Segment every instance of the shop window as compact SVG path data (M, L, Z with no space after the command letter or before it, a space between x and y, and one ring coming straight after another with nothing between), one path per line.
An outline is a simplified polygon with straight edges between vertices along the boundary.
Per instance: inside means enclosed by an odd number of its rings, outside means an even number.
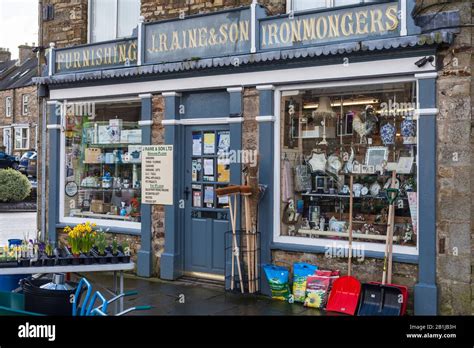
M63 139L64 169L62 176L64 211L63 222L82 222L86 219L101 224L106 220L106 226L119 226L131 228L139 228L141 219L140 213L141 199L141 130L138 123L140 116L140 104L135 102L125 102L109 104L76 104L79 106L66 108L64 140Z
M29 147L29 132L28 128L15 128L15 149L19 150L22 149L28 149Z
M358 5L375 3L380 2L387 2L384 0L292 0L292 7L290 10L297 12L298 11L304 11L316 9L320 9L338 7L353 5Z
M132 36L133 30L137 27L140 14L140 0L90 0L90 42L99 42Z
M24 94L23 96L22 94L22 115L24 116L28 115L29 109L29 96L28 94Z
M405 83L318 89L303 89L283 92L280 107L280 201L280 236L287 242L329 245L334 241L348 241L350 177L353 178L353 215L352 229L354 241L362 243L368 249L383 251L388 226L391 220L388 215L389 205L387 198L388 188L397 188L398 196L394 202L394 246L398 252L417 250L417 118L414 112L416 105L415 84ZM393 186L391 182L394 170L396 175Z
M8 117L12 117L12 98L10 97L6 97L5 100L5 116Z

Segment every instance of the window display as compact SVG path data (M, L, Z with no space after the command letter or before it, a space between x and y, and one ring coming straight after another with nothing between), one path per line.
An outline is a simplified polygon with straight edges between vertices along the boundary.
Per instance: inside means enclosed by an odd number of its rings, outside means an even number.
M349 214L350 177L353 176L353 218L352 229L354 241L369 243L385 243L387 230L390 224L388 195L389 189L395 189L398 194L395 205L393 244L414 247L417 242L417 136L416 96L414 82L347 87L316 89L302 89L285 93L281 96L280 135L280 172L280 206L281 236L344 240L348 240ZM396 179L392 181L392 175L395 171Z
M73 112L74 108L66 114L66 129L64 135L64 149L65 153L64 174L64 214L65 220L73 222L71 218L108 220L118 222L114 224L132 227L141 221L140 211L141 199L141 130L138 124L140 117L140 104L133 102L125 102L109 104L94 104L94 115L83 115Z

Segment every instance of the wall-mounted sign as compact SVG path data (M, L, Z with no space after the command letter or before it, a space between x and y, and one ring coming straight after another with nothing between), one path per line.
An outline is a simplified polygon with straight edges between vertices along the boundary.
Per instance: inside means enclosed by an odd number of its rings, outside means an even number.
M201 58L224 56L241 54L250 52L251 40L251 14L249 8L218 13L185 17L178 19L147 24L145 26L145 63L156 63L180 61Z
M151 145L142 147L142 203L147 204L152 204L173 205L173 145Z
M336 10L295 15L291 20L289 17L260 20L260 35L259 46L261 50L286 48L296 48L300 46L316 45L342 41L379 37L396 36L399 32L398 3L386 3L375 5Z
M124 67L137 64L137 53L138 47L136 38L99 44L87 45L55 50L55 72L59 73L79 71L94 70L105 68L118 67Z

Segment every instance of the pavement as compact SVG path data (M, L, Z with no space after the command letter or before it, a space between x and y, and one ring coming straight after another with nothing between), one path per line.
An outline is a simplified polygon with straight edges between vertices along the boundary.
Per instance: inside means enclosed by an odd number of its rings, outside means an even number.
M37 225L36 220L36 212L0 212L0 247L8 243L8 239L22 239L26 236L31 239L36 238Z
M126 297L124 301L124 308L142 305L152 305L152 310L132 312L128 315L201 315L205 316L214 315L254 315L271 316L294 315L302 316L309 315L324 315L320 310L304 307L302 303L295 303L291 304L261 295L245 294L226 292L221 284L211 283L201 283L191 280L166 281L155 278L143 278L127 275L124 281L125 290L135 290L139 292L138 296ZM95 288L104 290L105 287L112 290L113 279L111 274L92 273L87 275L88 279L92 281Z

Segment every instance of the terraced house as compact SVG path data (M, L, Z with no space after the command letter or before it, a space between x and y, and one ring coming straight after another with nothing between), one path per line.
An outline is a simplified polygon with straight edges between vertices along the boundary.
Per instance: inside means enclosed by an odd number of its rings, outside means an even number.
M41 126L47 158L43 162L43 174L49 179L41 212L44 229L51 240L64 240L62 228L87 219L132 242L137 275L173 280L184 276L221 281L229 287L236 276L233 257L246 259L245 248L251 244L256 253L254 270L244 263L241 271L258 282L257 289L268 295L268 287L260 265L307 261L323 269L347 271L347 257L343 257L352 235L353 274L363 282L381 281L386 241L393 246L393 283L409 287L408 311L415 314L474 314L473 229L472 97L474 90L472 71L473 10L471 1L379 0L110 0L42 0L40 43L44 75L36 79L46 120ZM256 242L242 240L240 256L230 241L229 197L216 195L217 189L247 182L252 188L249 205L238 202L236 229L252 235ZM391 208L385 196L390 187L399 193Z
M0 128L2 129L0 133L0 145L5 152L11 155L20 156L27 151L36 149L37 133L38 129L37 86L33 83L32 78L37 76L38 61L30 45L21 45L19 48L19 59L11 60L11 53L6 49L0 48Z

